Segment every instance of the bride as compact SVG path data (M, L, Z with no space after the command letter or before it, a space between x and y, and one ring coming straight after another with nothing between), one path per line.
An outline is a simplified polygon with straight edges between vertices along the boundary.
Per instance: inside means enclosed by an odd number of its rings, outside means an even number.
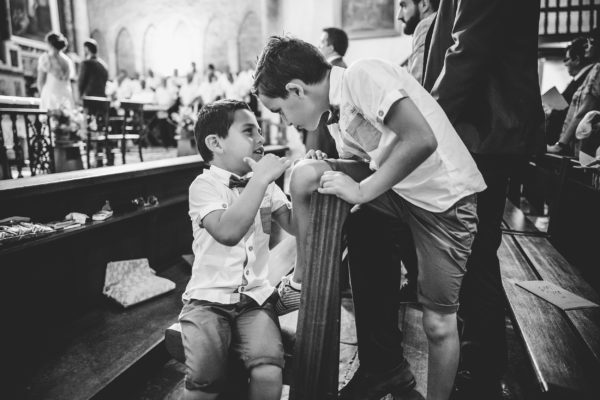
M50 110L64 108L70 109L74 108L74 101L70 81L74 74L74 69L72 61L66 56L62 50L67 47L67 40L62 34L51 32L45 37L48 47L48 51L40 56L38 63L38 73L37 84L40 91L40 108Z

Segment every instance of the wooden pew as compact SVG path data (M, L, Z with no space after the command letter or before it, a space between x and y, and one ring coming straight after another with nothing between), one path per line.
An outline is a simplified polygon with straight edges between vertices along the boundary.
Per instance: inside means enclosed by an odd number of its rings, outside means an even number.
M6 284L0 294L0 312L12 326L5 331L7 345L3 354L10 371L5 388L5 398L55 399L90 398L111 386L154 354L168 360L163 344L164 329L176 321L181 305L181 292L189 276L179 263L181 254L190 252L192 238L189 226L187 191L189 185L205 166L198 155L174 159L40 176L15 180L0 181L0 219L12 216L29 216L35 223L62 219L69 212L76 211L90 214L98 210L109 199L116 213L111 218L30 240L0 245L0 263ZM146 257L157 273L176 282L179 290L125 310L116 306L101 294L107 261ZM156 195L160 204L151 207L127 209L131 198Z
M553 305L516 285L514 281L535 280L544 279L595 302L599 302L598 296L580 274L558 252L546 238L533 234L525 234L503 233L502 243L498 252L503 284L512 320L523 341L526 352L538 381L540 392L545 398L594 398L600 387L596 378L600 375L600 362L598 356L600 337L600 309L575 310L564 312Z

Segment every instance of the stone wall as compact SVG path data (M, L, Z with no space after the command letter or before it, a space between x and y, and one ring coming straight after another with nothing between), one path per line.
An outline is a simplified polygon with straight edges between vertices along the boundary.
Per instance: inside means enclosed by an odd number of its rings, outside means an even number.
M264 0L152 0L134 1L112 0L87 0L90 31L99 43L103 43L105 48L100 50L100 54L108 63L111 76L115 75L118 67L125 66L141 73L151 68L161 74L172 74L174 69L178 69L180 76L189 70L191 61L195 61L200 68L205 68L208 63L213 63L221 68L230 67L233 72L238 71L241 65L244 69L249 60L255 61L265 39L263 16ZM131 38L129 46L127 37Z

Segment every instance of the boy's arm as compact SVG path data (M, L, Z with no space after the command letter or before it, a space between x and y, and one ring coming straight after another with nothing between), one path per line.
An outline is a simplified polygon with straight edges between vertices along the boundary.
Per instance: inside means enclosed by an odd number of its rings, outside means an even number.
M383 165L373 174L359 183L356 182L346 175L340 172L329 171L325 172L321 179L321 186L318 191L324 194L333 194L352 204L361 204L371 201L388 190L411 173L431 155L437 149L437 141L428 123L410 98L403 98L395 102L390 108L384 120L384 124L390 128L397 136L395 141L391 144L388 157Z
M285 205L280 207L280 208L273 212L272 217L278 224L278 225L288 233L292 235L296 236L296 229L292 221L292 211Z
M250 228L258 211L268 185L283 173L290 163L286 158L279 158L273 155L266 155L258 162L250 161L249 163L254 172L254 174L243 191L233 204L225 210L220 210L214 211L206 215L202 220L203 226L215 240L224 245L231 246L236 245L244 236Z

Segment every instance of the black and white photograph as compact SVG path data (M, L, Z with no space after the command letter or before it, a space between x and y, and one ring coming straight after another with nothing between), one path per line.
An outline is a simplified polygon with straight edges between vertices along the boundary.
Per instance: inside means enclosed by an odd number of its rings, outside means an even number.
M22 400L589 400L600 397L600 273L598 257L600 214L600 0L0 0L0 258L5 376L1 399Z

